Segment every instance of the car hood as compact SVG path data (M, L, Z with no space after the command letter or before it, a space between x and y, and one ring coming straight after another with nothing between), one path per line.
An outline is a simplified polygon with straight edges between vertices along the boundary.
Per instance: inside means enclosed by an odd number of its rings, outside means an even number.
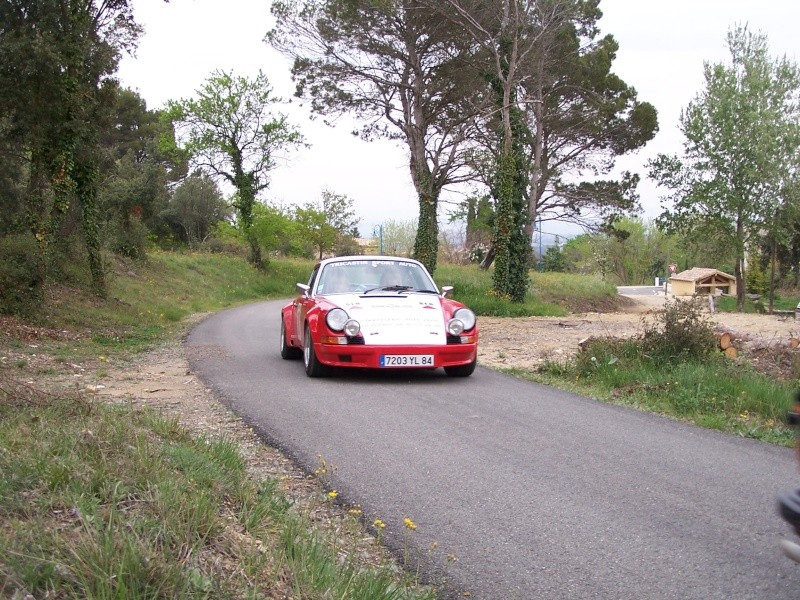
M350 317L358 321L366 344L377 345L405 345L422 344L441 345L446 343L445 321L440 297L432 294L372 295L344 294L326 296L326 300L345 310Z

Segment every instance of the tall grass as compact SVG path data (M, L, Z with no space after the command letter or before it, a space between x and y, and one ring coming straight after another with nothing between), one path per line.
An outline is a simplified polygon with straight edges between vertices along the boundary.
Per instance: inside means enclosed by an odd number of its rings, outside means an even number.
M667 303L665 311L645 327L643 334L633 339L595 339L578 355L563 363L547 362L536 375L526 375L551 384L576 390L597 397L693 422L699 425L785 445L793 445L793 433L785 423L785 415L792 406L797 381L780 381L757 372L745 363L732 361L714 349L716 342L710 323L699 313L698 305L684 302Z
M399 577L392 564L371 565L346 537L317 528L319 505L296 506L284 495L277 480L256 481L250 478L236 445L223 439L192 438L172 419L166 419L151 411L92 402L80 397L18 396L0 395L0 551L0 597L141 599L146 598L357 598L367 600L433 598L433 591ZM355 519L344 527L357 528Z

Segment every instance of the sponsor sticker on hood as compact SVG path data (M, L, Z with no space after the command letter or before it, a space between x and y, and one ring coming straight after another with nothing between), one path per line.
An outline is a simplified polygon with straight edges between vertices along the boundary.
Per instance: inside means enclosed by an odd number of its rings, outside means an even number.
M415 295L406 295L397 297L377 296L372 298L355 295L339 295L328 297L329 301L344 309L350 317L359 321L366 344L378 344L383 345L446 344L445 325L439 300L426 297L422 299Z

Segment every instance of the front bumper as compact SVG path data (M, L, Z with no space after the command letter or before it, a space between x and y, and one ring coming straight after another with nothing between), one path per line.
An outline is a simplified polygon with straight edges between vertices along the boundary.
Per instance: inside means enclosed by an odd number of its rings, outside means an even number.
M466 365L475 361L477 357L477 343L439 345L435 346L421 345L406 346L352 345L346 345L315 343L314 348L318 360L327 366L357 368L380 369L405 368L436 368ZM412 366L392 367L381 366L381 358L385 355L432 355L435 364L416 367Z

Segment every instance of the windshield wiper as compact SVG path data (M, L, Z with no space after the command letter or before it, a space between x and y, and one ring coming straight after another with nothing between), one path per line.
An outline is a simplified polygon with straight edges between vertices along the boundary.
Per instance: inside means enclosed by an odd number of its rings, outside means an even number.
M364 291L363 294L367 294L376 290L384 291L389 292L400 292L409 291L415 289L411 286L403 285L393 285L389 286L385 286L372 288Z

